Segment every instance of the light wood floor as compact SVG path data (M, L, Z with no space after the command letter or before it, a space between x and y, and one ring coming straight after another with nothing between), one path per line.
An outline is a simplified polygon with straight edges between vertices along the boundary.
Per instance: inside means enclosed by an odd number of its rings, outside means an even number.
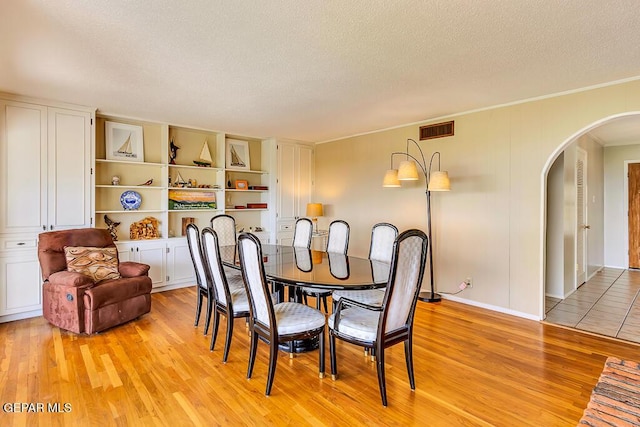
M40 318L0 324L0 425L48 426L63 425L284 425L402 425L455 426L464 425L535 426L576 425L596 383L607 355L640 360L640 346L445 301L438 304L419 303L416 315L414 349L417 390L412 393L408 383L402 344L389 350L386 361L389 407L381 407L374 363L364 357L362 350L346 343L338 343L339 380L333 382L330 377L317 378L317 352L300 355L291 360L281 352L271 397L264 397L268 351L267 346L260 342L253 380L245 379L249 340L242 320L236 321L234 338L228 364L222 364L222 339L213 353L208 350L209 338L193 326L195 294L193 288L153 294L152 312L133 322L95 336L79 336L54 328ZM6 404L15 402L70 405L70 413L6 413Z

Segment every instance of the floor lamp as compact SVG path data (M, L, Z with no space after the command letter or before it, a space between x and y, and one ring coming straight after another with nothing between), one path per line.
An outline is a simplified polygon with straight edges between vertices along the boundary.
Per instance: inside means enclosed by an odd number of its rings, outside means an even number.
M412 139L407 139L407 146L405 152L395 152L391 153L391 169L386 171L383 183L383 187L401 187L401 181L415 181L419 179L419 172L418 167L423 171L427 184L426 194L427 220L427 233L429 240L429 251L430 292L421 292L419 296L420 300L428 302L437 302L441 300L441 296L435 292L433 261L433 247L431 217L431 192L436 191L450 191L450 182L447 171L440 171L440 152L434 152L431 156L428 169L423 152L417 142ZM409 143L411 140L419 150L422 161L409 154ZM394 155L401 155L407 158L400 163L398 169L393 169L393 159ZM436 171L432 171L433 161L437 154L438 166Z

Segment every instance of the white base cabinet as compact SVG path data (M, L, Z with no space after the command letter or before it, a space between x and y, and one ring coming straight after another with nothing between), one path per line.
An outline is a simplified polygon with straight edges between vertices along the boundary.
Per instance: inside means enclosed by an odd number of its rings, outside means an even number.
M36 310L41 310L42 296L41 298L42 280L37 255L35 250L31 250L15 254L4 255L0 255L0 281L5 285L1 287L0 300L0 316L3 316Z
M166 285L165 277L166 265L166 258L167 246L164 240L150 240L142 241L117 243L119 261L123 262L128 261L143 263L150 266L149 276L152 280L153 288L161 287Z
M195 284L195 273L186 238L171 238L167 244L167 274L166 281L168 285L172 285L184 283L191 283Z

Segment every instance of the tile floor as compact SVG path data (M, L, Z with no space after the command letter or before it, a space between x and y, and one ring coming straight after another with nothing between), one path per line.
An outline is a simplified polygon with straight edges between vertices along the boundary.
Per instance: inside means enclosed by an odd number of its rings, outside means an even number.
M603 335L640 343L640 302L637 297L640 290L640 271L605 268L591 279L582 285L572 294L564 300L546 297L546 322L558 324Z

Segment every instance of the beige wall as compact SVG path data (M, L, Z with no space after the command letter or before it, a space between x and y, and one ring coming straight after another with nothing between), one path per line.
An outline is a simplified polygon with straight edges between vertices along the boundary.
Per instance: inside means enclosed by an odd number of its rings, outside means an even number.
M454 117L456 136L419 143L428 157L435 150L442 152L442 168L449 171L452 182L452 192L432 195L435 274L438 291L453 292L464 278L473 277L474 287L459 295L472 303L532 317L541 317L543 308L543 193L545 172L565 142L578 136L578 132L607 117L640 109L640 82L636 81ZM389 164L389 153L405 149L406 138L417 139L419 124L316 145L316 199L327 205L326 215L319 222L325 228L331 219L342 218L351 224L350 254L366 255L371 226L378 221L391 221L401 229L426 227L424 181L397 189L381 188L381 180Z

